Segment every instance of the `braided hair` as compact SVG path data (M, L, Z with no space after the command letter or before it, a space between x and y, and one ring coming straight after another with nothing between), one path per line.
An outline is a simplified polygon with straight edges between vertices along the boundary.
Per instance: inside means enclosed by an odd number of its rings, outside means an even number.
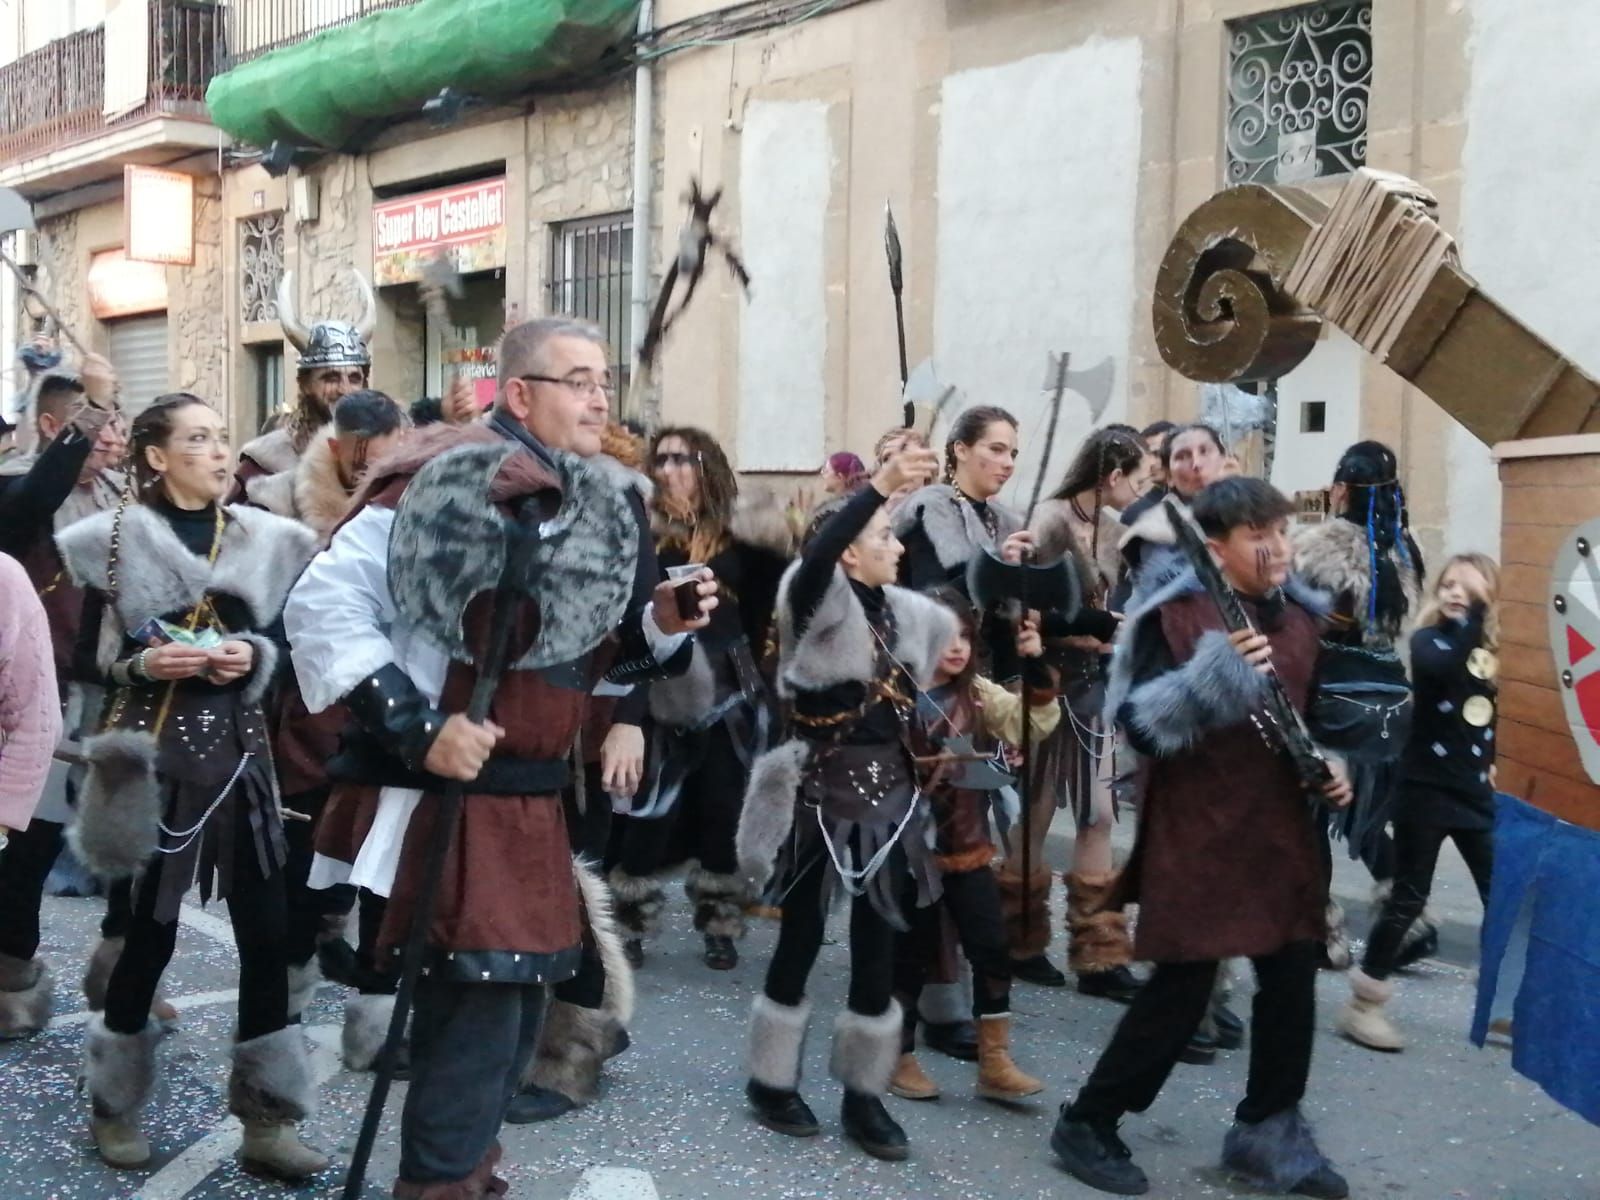
M1112 425L1093 431L1080 447L1053 495L1052 499L1070 501L1084 491L1094 488L1094 505L1089 517L1091 527L1088 569L1098 570L1099 557L1100 515L1104 504L1103 491L1112 473L1120 469L1125 475L1136 471L1148 453L1137 432L1126 426Z
M120 559L120 536L124 513L131 502L149 503L155 496L161 477L149 464L144 450L151 447L163 447L173 431L175 413L194 404L206 405L205 401L193 393L179 392L160 395L134 417L129 434L129 469L126 473L124 487L113 517L107 575L109 594L117 595Z
M957 445L971 446L977 443L992 423L1003 422L1015 429L1019 428L1017 419L1007 410L998 406L975 406L964 410L954 419L947 436L944 451L944 460L946 483L954 484L957 464L955 449Z
M1420 550L1409 532L1409 513L1398 475L1398 458L1390 448L1377 441L1361 441L1349 447L1340 458L1333 481L1346 486L1347 498L1337 517L1365 529L1371 576L1366 617L1368 623L1395 634L1404 626L1408 607L1401 570L1408 571L1419 589L1424 578Z

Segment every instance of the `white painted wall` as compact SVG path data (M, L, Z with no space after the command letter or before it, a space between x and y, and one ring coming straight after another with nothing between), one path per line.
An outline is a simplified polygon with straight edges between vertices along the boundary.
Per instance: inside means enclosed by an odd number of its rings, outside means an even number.
M740 471L817 470L824 459L825 361L827 351L825 222L833 171L833 154L825 104L819 101L771 102L752 102L745 115L740 164L740 243L752 278L759 281L741 311L736 465Z
M1594 70L1594 48L1600 44L1600 6L1589 0L1469 0L1472 26L1463 173L1461 244L1464 264L1495 298L1589 372L1600 374L1600 325L1595 318L1594 284L1600 277L1600 158L1589 152L1587 137L1600 123L1600 77ZM1486 449L1457 427L1450 442L1450 517L1446 550L1485 548L1484 531L1499 529L1499 491Z
M1136 309L1135 240L1141 129L1141 43L1135 38L1094 38L1070 50L948 76L941 87L934 362L941 381L961 387L969 404L1001 404L1021 420L1023 454L1006 498L1024 505L1040 465L1048 400L1043 390L1049 352L1068 350L1079 367L1112 357L1118 376L1104 421L1121 420L1126 412L1127 364ZM1092 423L1082 399L1066 397L1045 486L1058 478Z
M1286 494L1329 486L1342 451L1359 440L1362 372L1367 353L1360 346L1330 324L1324 323L1324 334L1306 360L1279 383L1279 431L1271 482ZM1303 403L1322 402L1326 404L1326 425L1324 433L1300 433Z

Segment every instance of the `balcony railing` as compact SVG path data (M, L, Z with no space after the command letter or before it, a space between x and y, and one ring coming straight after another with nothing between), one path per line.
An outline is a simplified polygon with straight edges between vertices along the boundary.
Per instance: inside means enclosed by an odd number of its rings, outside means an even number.
M231 53L223 68L230 69L267 52L302 41L321 31L350 23L381 10L407 6L417 0L233 0L228 7L228 43Z
M103 26L69 35L0 68L0 163L10 163L47 153L153 115L186 115L203 118L205 89L216 71L222 49L220 9L212 0L149 0L149 57L145 103L109 121L105 115L105 32Z

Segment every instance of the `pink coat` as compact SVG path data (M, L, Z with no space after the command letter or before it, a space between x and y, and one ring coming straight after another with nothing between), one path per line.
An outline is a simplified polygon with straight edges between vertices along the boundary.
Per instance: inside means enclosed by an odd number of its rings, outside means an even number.
M16 560L0 552L0 828L26 829L39 800L63 728L51 638L43 607L27 574Z

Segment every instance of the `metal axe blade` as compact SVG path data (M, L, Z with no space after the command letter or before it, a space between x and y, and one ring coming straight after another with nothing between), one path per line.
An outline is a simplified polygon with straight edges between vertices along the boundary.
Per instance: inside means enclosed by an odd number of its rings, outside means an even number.
M1115 361L1108 355L1095 365L1081 370L1067 370L1065 378L1065 390L1077 394L1086 401L1094 424L1098 424L1109 405L1115 380ZM1051 353L1048 359L1047 372L1041 389L1052 393L1060 380L1061 355Z

